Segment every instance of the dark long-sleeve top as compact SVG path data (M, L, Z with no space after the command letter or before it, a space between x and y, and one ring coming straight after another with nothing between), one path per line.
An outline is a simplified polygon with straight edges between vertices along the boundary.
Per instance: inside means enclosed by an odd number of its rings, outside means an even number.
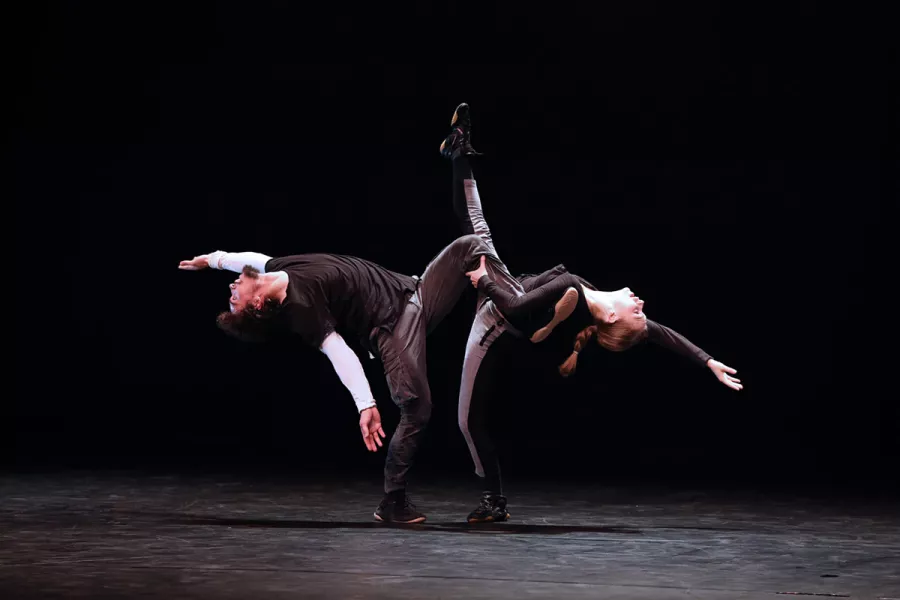
M555 305L561 298L567 289L571 287L578 291L578 302L575 309L569 319L579 330L591 325L593 321L581 283L575 276L567 272L563 272L520 296L516 296L502 288L485 274L478 282L478 288L491 299L511 324L528 337L546 324L552 316Z
M584 292L584 287L596 289L580 277L570 273L561 266L536 276L519 278L527 292L521 296L516 296L502 288L485 276L478 281L478 288L491 299L511 324L528 337L548 323L552 316L556 303L570 286L575 288L579 294L578 303L572 314L564 323L565 327L558 327L553 334L570 335L574 347L574 334L594 323ZM701 366L705 366L711 356L679 333L648 318L647 323L648 335L646 340L685 357Z

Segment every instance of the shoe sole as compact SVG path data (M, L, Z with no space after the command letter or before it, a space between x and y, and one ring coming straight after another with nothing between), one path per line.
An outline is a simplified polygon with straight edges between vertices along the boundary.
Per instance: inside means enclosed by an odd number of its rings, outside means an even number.
M498 522L502 522L507 521L511 519L511 514L507 512L504 517L499 519L495 519L492 517L485 519L481 520L477 519L467 519L467 522L471 524L485 523Z
M550 334L557 325L569 317L573 313L578 301L578 292L574 287L570 287L566 291L561 299L557 302L553 317L548 324L535 332L530 339L534 343L538 343L544 341Z
M377 513L373 513L374 518L379 522L390 523L409 524L413 524L425 522L426 518L425 516L419 517L415 519L408 521L396 521L398 520L389 521L381 517Z
M462 106L468 106L467 103L460 103L455 109L450 123L451 127L455 125L458 119L458 112Z

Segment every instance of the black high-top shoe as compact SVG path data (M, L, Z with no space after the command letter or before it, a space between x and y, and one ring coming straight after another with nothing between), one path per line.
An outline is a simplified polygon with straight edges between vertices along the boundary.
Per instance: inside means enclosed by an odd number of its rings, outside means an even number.
M404 494L403 496L386 494L374 513L375 519L382 522L402 523L407 524L424 522L427 518L424 514L417 511L415 506L410 502L409 497Z
M480 155L481 153L475 151L471 144L471 122L468 103L461 103L456 109L451 120L451 132L442 143L440 149L442 156L449 159L454 159L461 155Z
M506 509L507 503L507 497L500 495L496 495L489 492L484 492L479 505L475 510L470 513L467 519L468 523L502 522L512 518Z

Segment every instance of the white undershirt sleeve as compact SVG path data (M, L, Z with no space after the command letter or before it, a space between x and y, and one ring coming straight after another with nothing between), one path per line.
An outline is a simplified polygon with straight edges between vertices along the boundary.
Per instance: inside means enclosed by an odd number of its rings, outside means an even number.
M359 412L365 409L376 406L376 404L363 368L357 356L338 333L332 332L326 337L319 349L328 357L341 381L351 394Z
M265 273L265 265L272 257L256 252L241 252L233 253L221 251L216 251L208 255L208 260L210 268L214 269L227 270L239 273L242 272L244 266L249 265L255 268L261 273Z

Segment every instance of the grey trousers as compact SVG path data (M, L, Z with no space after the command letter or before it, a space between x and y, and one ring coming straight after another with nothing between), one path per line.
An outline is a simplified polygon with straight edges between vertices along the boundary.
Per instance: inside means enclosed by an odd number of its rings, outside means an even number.
M432 411L432 403L426 368L426 337L452 309L470 282L465 273L477 267L480 255L488 255L494 263L489 244L479 235L467 235L457 239L442 250L428 265L418 282L417 289L410 297L392 331L379 331L375 342L384 366L387 382L393 401L400 409L400 421L388 445L384 474L386 494L405 489L407 476Z

